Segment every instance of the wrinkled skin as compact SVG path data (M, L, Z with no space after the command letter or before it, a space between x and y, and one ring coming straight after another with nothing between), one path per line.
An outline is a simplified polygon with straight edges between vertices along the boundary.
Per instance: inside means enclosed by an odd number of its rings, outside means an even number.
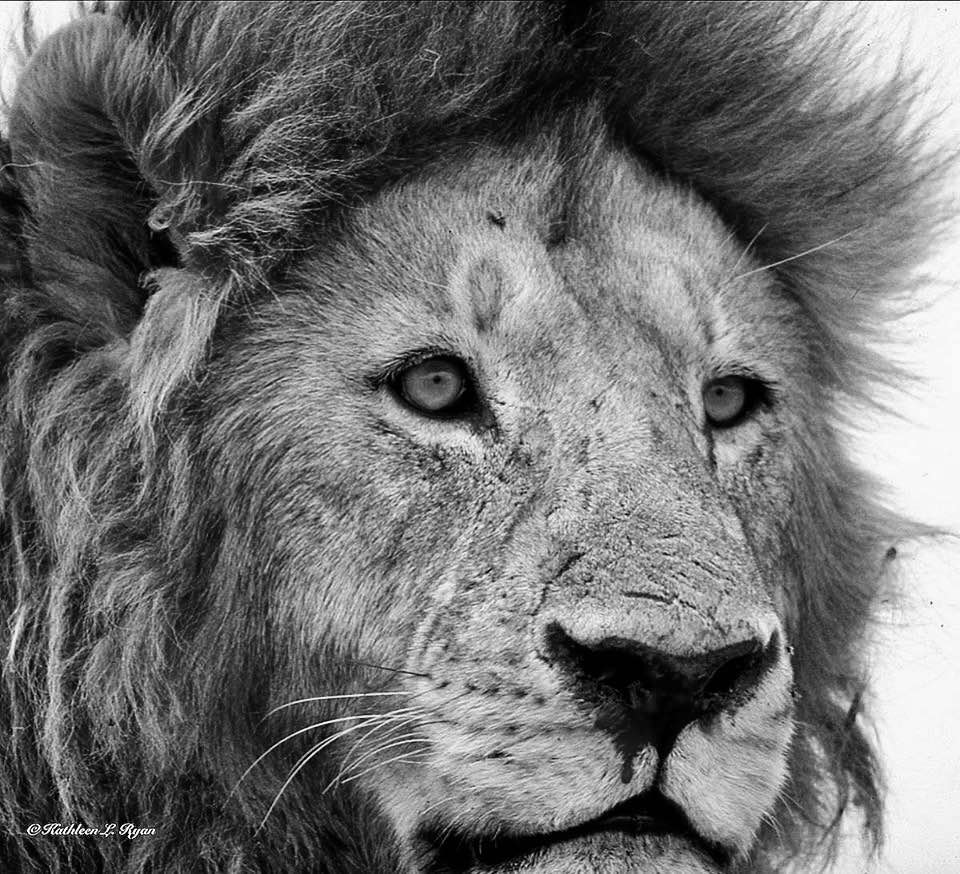
M747 857L784 784L792 730L791 665L784 621L787 577L777 570L777 521L790 507L791 430L804 427L790 403L805 391L804 319L794 302L757 266L705 203L604 138L586 137L590 158L561 161L558 137L546 134L518 149L481 148L469 159L389 189L349 216L341 235L321 240L271 300L242 320L242 334L212 363L207 385L218 412L209 432L225 434L223 482L231 481L229 442L243 440L249 457L266 459L243 472L251 492L264 494L263 536L274 538L286 585L271 593L270 611L293 629L289 644L321 651L332 638L356 662L394 668L351 676L323 693L395 692L331 705L324 719L367 713L400 713L381 733L346 735L329 753L375 799L405 849L410 869L705 874ZM739 666L721 705L660 735L657 714L613 717L604 681L588 682L578 653L597 652L630 683L637 646L681 660L739 646L763 653L751 672ZM689 831L665 835L620 828L570 835L497 861L438 850L436 837L456 835L463 845L495 835L543 835L578 826L653 788L685 815ZM431 419L406 405L384 380L413 354L458 356L475 376L478 408L462 417ZM704 381L730 373L752 373L772 387L770 399L733 428L712 428L704 417ZM276 376L258 404L235 405L268 368ZM290 718L294 730L318 719L301 711ZM277 455L280 433L297 441Z

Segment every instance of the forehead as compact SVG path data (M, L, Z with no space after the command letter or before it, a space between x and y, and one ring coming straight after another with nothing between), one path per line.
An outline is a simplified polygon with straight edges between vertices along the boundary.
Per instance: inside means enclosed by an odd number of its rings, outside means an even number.
M655 173L639 157L601 133L579 134L554 129L512 146L477 145L458 160L391 187L348 216L339 241L321 244L305 268L310 284L339 315L338 323L347 333L355 326L363 353L371 359L395 356L401 348L441 348L479 354L490 344L522 353L547 354L553 347L616 358L625 350L650 350L663 359L685 359L761 345L763 333L751 330L757 325L773 325L794 316L792 305L762 273L740 278L754 266L742 245L696 193Z

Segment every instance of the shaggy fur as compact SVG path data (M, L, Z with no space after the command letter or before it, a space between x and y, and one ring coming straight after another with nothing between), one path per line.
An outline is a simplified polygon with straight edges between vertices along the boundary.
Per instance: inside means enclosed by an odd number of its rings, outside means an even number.
M214 455L195 408L206 367L231 343L228 316L265 300L316 239L356 205L397 180L452 160L475 142L514 143L543 120L591 102L615 136L664 175L692 187L800 305L816 326L813 382L822 386L824 429L851 398L864 399L893 372L869 347L932 237L937 167L921 157L920 136L907 125L912 85L900 79L853 96L837 78L844 37L810 39L816 13L785 4L135 2L78 20L41 43L23 71L11 109L0 187L0 400L0 556L3 650L0 867L6 872L393 871L397 864L376 813L360 795L334 794L321 806L293 791L287 812L254 833L274 784L228 795L255 748L236 739L255 736L276 676L304 678L319 653L291 657L256 612L275 571L268 534L231 518L254 519L258 495L241 499L244 471L260 459L237 448L230 503L205 489L204 459ZM881 587L878 551L914 529L876 507L873 487L834 451L832 437L803 458L807 486L784 529L798 590L791 593L787 636L793 648L798 727L785 799L762 841L801 858L825 851L847 805L860 806L867 830L879 838L881 795L876 763L858 714L863 699L862 636ZM40 840L22 835L24 823L57 822L171 824L154 841Z

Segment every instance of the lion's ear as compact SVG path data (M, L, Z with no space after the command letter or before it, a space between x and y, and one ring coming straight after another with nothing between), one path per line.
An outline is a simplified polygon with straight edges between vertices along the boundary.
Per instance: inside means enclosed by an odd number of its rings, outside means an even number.
M57 316L74 321L83 320L125 336L141 315L149 291L141 279L145 272L179 262L170 229L150 220L157 196L138 164L139 147L155 90L155 82L129 83L122 74L125 55L132 50L129 32L114 16L91 14L63 28L42 43L21 75L10 116L10 168L23 213L19 236L33 283L43 283Z

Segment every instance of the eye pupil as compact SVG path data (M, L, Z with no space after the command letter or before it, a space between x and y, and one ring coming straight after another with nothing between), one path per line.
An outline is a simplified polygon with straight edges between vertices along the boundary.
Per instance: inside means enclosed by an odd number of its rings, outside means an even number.
M425 360L407 369L400 375L398 385L401 395L408 403L419 411L433 413L446 412L455 406L464 393L467 385L467 378L462 364L452 359L438 357Z

